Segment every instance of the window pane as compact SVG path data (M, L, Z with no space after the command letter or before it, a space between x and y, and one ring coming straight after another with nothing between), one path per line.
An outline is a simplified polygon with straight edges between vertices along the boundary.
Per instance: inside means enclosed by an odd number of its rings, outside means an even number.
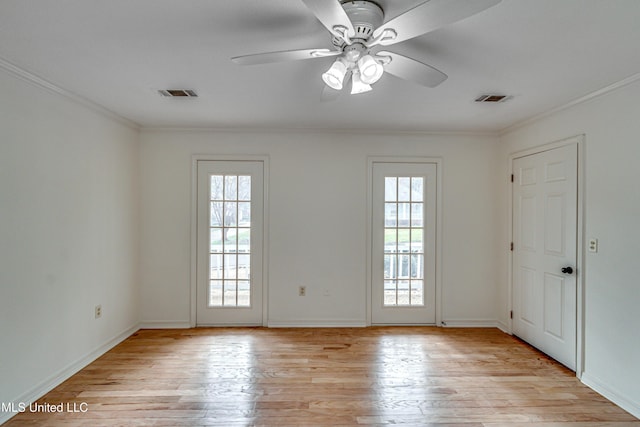
M424 178L420 177L412 177L411 180L411 193L412 201L419 202L423 201L424 197Z
M237 200L237 176L224 176L224 200Z
M383 301L383 305L387 306L392 305L396 305L397 300L396 299L396 281L386 280L385 279L384 284L383 296L384 295Z
M398 243L399 249L400 247L399 252L401 252L404 250L401 248L406 248L406 247L409 242L410 229L404 228L400 228L402 229L397 229Z
M248 307L251 305L250 300L250 281L238 281L238 307Z
M218 306L222 306L222 281L218 280L211 280L209 286L209 298L208 305L209 307Z
M384 254L384 278L389 279L393 279L397 277L397 255L390 255Z
M233 227L237 226L237 213L238 203L234 202L224 202L224 227Z
M223 253L237 253L236 230L238 229L232 228L224 228L223 230L225 235L223 243Z
M408 280L398 280L397 301L397 305L410 305L410 288Z
M222 228L210 228L210 252L215 253L222 252Z
M243 279L248 280L250 279L250 255L238 255L238 259L237 266L238 270L237 275L239 279Z
M397 223L399 227L410 227L410 203L398 203Z
M236 254L224 254L224 279L236 279L237 265Z
M210 207L210 212L211 216L210 221L210 226L216 227L217 226L222 226L224 214L223 203L221 202L211 202Z
M411 203L411 226L416 227L423 227L423 220L424 216L423 211L424 206L423 203Z
M399 269L398 276L401 278L408 278L410 273L410 255L398 255L398 265Z
M397 252L397 231L396 227L391 229L384 229L384 252L388 253Z
M223 259L221 254L217 254L213 255L210 255L210 280L219 279L223 279Z
M251 223L251 206L250 202L242 202L238 204L238 226L250 227Z
M250 237L251 230L248 228L237 228L238 237L237 235L238 243L238 252L245 253L251 253L251 235Z
M236 306L237 304L236 298L237 294L237 290L236 287L237 285L236 281L224 280L224 289L223 306Z
M424 305L424 282L420 280L411 280L411 305Z
M424 279L424 255L411 255L411 279Z
M396 227L397 225L397 204L395 203L385 203L385 227Z
M210 193L211 200L223 200L223 184L224 180L223 176L219 175L212 175L211 178L211 195Z
M416 252L423 253L424 251L423 233L423 229L411 229L411 252Z
M251 176L238 176L238 200L251 200Z
M398 177L398 201L410 201L410 196L411 178L407 177Z
M396 191L397 187L397 178L393 177L386 177L385 180L385 201L396 201L397 199Z

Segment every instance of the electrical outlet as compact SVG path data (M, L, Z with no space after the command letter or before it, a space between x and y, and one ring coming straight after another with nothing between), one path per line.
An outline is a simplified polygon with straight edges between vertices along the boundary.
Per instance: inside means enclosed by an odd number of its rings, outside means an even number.
M299 286L299 296L306 296L306 286Z
M95 308L95 319L97 319L101 317L102 313L102 309L101 305L96 305Z
M598 251L598 240L593 238L590 238L588 242L588 251L590 252L597 253Z

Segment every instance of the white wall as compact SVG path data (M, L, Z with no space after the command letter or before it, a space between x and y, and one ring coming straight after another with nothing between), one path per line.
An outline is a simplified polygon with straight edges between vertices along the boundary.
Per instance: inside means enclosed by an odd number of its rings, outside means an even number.
M139 302L138 266L138 132L67 99L0 70L0 225L0 402L19 402L35 398L126 335L138 324ZM102 319L94 320L94 307L102 304ZM1 413L0 422L12 414Z
M283 325L350 325L366 323L366 232L367 156L430 156L443 158L443 319L451 324L496 324L497 242L494 236L500 226L496 218L500 208L494 196L498 177L498 141L494 137L425 135L360 135L344 133L298 132L264 132L154 131L148 130L141 133L142 259L142 282L141 319L145 326L186 326L190 318L190 260L191 158L192 154L220 154L269 155L270 161L269 285L269 323ZM298 285L307 285L307 296L303 298L297 296ZM324 288L329 288L331 297L321 295Z
M640 142L640 82L635 82L606 95L567 109L508 133L502 137L502 170L507 174L509 153L585 133L586 146L585 223L585 237L599 239L599 253L586 252L585 267L585 352L583 381L634 414L640 416L640 280L638 273L638 259L640 255ZM502 268L500 320L506 322L506 309L507 280L505 263ZM502 213L505 225L508 211L504 198ZM502 228L503 241L506 246L507 229Z

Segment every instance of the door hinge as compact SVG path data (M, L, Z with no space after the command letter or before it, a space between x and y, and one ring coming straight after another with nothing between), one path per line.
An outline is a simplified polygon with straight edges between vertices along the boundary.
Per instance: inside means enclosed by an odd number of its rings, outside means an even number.
M510 179L513 184L514 181L514 174L511 174Z
M514 249L514 244L512 241L510 244L510 251L513 251Z
M511 309L510 314L510 318L513 319L513 312Z

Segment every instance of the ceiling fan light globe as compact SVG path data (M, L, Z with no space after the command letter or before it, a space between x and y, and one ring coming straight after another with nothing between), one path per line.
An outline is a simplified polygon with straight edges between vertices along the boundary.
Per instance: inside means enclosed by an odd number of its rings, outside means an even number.
M347 68L345 64L338 60L336 60L332 65L322 76L323 81L330 87L336 90L341 90L343 86L343 82L347 71Z
M370 85L363 82L360 77L360 73L356 72L353 73L352 82L352 87L351 94L358 94L367 92L372 90L372 87Z
M358 68L360 72L360 79L365 83L370 85L378 81L381 77L384 71L383 66L379 63L370 55L364 55L358 62Z
M331 87L333 89L337 90L341 90L342 88L342 82L341 82L334 76L327 73L324 73L322 76L323 80L327 86Z

